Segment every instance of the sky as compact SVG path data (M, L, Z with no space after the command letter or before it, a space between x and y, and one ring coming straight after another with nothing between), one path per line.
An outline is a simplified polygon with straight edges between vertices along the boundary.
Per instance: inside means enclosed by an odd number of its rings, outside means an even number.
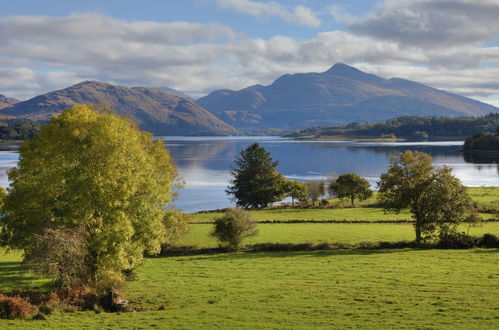
M283 73L323 72L336 63L345 63L386 78L397 77L413 80L499 106L499 0L272 0L84 0L0 0L0 93L23 100L51 91L64 88L84 80L95 80L127 86L171 87L198 99L216 89L239 89L256 84L269 85Z

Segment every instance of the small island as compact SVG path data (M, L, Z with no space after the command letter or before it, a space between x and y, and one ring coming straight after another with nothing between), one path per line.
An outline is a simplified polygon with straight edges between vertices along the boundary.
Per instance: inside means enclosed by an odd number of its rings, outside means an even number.
M469 137L464 141L463 149L465 153L469 153L487 155L499 156L499 126L498 124L495 134L491 134L479 133Z

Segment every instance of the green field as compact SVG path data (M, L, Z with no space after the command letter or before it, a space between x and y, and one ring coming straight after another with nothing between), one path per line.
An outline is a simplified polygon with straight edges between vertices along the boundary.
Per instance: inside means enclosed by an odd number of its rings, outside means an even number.
M261 221L269 222L276 221L280 222L293 221L374 221L412 221L410 212L406 211L399 213L385 212L382 208L376 207L363 207L376 202L376 195L368 200L355 204L360 207L348 207L350 203L335 199L328 200L330 204L342 206L344 207L325 209L315 209L311 208L301 209L274 209L254 210L250 211L253 218L257 221ZM495 209L499 212L499 187L481 187L477 188L467 188L474 201L478 203L478 208ZM213 212L209 213L200 213L192 214L190 218L190 223L205 223L212 222L217 217L221 216L222 212ZM499 215L492 213L480 213L481 217L485 220L490 219L497 219Z
M290 224L258 224L259 234L244 241L248 244L263 243L303 243L308 242L312 243L331 242L350 243L386 241L391 242L415 239L414 229L411 224L399 224L375 223L371 224L367 223L356 224L318 223L294 223ZM214 226L210 224L191 224L189 233L178 245L196 246L200 248L212 248L218 246L217 240L209 235ZM499 236L499 222L487 222L477 227L460 226L460 231L469 232L469 234L479 236L485 233L492 233Z
M0 328L48 328L52 329L75 328L119 328L232 329L236 328L249 329L265 328L286 329L325 328L411 328L494 329L499 325L499 275L497 267L499 249L445 250L404 250L346 250L280 253L236 253L196 256L153 258L138 270L139 281L130 282L128 290L131 303L151 310L134 313L111 313L77 312L51 315L47 321L0 320Z
M273 209L255 210L249 211L255 220L261 222L271 222L275 221L280 222L303 221L349 221L353 222L364 221L374 222L379 221L412 221L411 214L407 211L403 211L399 214L395 213L391 213L384 212L382 208L360 207L356 208L343 208L321 209ZM215 218L219 217L224 213L220 212L211 212L209 213L201 213L191 214L189 221L192 223L206 223L213 222ZM484 220L498 217L494 214L480 214Z
M499 211L499 187L477 187L479 188L473 187L475 188L467 188L469 193L473 200L478 202L478 208L486 208L495 209Z
M86 312L58 313L48 316L47 321L0 320L0 329L62 329L66 328L113 329L133 328L218 329L284 329L335 328L493 329L499 327L499 249L439 250L397 249L383 250L340 249L324 251L294 252L249 252L148 258L146 264L138 269L138 280L127 283L129 302L143 310L135 313L104 313ZM414 227L409 223L375 223L380 220L410 220L410 213L386 214L379 208L358 207L326 209L291 209L251 211L257 221L346 220L353 223L260 223L258 236L248 239L246 244L267 243L349 243L414 240ZM3 253L0 249L0 291L11 291L17 289L46 289L47 280L37 279L22 270L20 253ZM200 248L217 247L218 243L210 235L213 225L198 222L211 222L216 213L192 215L189 234L178 244L184 246L196 246ZM469 191L482 208L498 208L499 188L474 188ZM460 230L476 236L489 232L499 236L499 222L485 222L476 227L460 226ZM354 223L364 220L372 223Z

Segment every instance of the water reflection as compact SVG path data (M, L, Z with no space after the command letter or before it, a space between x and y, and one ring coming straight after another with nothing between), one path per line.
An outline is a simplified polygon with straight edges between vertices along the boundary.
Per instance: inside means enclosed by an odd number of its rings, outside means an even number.
M233 204L225 193L230 176L230 168L239 152L255 141L265 147L279 163L278 168L286 177L302 181L324 179L331 175L352 172L357 173L365 178L374 186L380 175L388 169L389 157L408 149L426 152L433 156L435 166L447 165L453 168L455 174L468 186L499 186L499 157L481 157L474 155L464 155L458 151L463 142L389 143L364 143L333 141L295 141L272 137L164 137L180 173L186 181L186 187L180 192L180 197L176 204L179 208L189 212L206 209L223 208ZM14 146L3 147L0 152L0 184L4 187L8 184L6 170L16 165L19 156Z
M191 138L165 137L169 149L176 161L177 166L187 183L176 205L187 211L227 207L232 204L224 192L230 177L229 172L235 158L241 150L256 141L266 148L279 163L278 168L286 177L302 181L324 179L331 175L352 172L358 173L375 186L380 174L388 169L389 157L408 149L426 152L433 156L435 166L447 165L453 168L455 174L468 186L499 186L499 176L497 172L497 162L493 161L476 162L472 159L465 159L459 150L463 142L374 143L362 143L343 141L295 141L272 137L204 138Z

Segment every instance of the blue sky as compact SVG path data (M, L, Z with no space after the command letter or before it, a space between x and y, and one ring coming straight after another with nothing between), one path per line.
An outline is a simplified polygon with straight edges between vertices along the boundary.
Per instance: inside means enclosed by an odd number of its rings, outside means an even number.
M256 83L268 84L284 73L325 71L336 62L343 62L387 78L395 76L419 81L437 87L499 105L499 19L499 0L355 0L300 0L278 1L250 0L145 0L141 1L119 0L82 1L60 0L17 0L3 2L0 14L0 93L24 100L41 93L66 87L82 80L97 80L130 86L168 86L198 97L220 88L240 89Z

